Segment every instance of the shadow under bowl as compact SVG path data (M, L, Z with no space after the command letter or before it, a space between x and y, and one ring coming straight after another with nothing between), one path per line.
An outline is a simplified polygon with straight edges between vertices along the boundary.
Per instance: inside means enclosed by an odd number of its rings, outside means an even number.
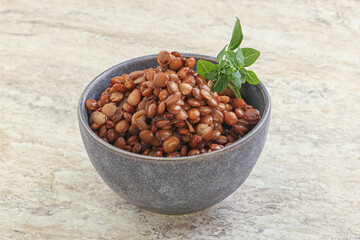
M129 60L114 66L103 72L88 84L80 98L77 111L80 131L85 148L92 163L99 174L108 186L116 193L129 202L141 208L158 213L169 214L182 214L196 212L207 208L223 200L235 191L247 178L258 159L265 144L270 118L270 96L262 83L256 86L247 84L242 85L241 93L245 101L259 110L261 114L261 120L249 133L234 143L219 150L194 156L162 158L141 155L122 150L100 139L89 127L89 117L90 113L85 107L85 100L90 99L97 99L110 83L110 78L137 70L141 70L157 66L157 55L150 55ZM215 58L197 54L186 53L182 56L215 62Z

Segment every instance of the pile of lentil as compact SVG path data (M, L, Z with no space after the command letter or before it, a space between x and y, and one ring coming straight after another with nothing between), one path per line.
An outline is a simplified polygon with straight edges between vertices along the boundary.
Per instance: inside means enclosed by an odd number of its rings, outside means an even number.
M157 60L159 65L156 69L152 68L133 72L112 78L109 86L97 100L91 99L86 100L86 108L92 111L89 120L91 129L103 140L121 149L135 153L158 157L175 157L195 155L217 150L234 142L242 137L256 125L260 119L260 112L240 98L232 98L230 91L225 91L219 94L211 91L211 81L208 82L193 69L196 63L195 57L186 58L177 52L160 51Z

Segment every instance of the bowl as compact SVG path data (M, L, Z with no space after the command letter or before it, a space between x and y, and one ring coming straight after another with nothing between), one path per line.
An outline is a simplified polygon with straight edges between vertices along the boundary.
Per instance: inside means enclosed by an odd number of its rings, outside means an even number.
M247 178L261 154L267 135L271 110L269 93L261 82L257 86L244 84L241 91L244 100L259 110L261 114L261 119L255 127L243 137L231 145L212 152L193 156L165 158L146 156L125 151L103 141L92 131L88 124L90 112L85 108L85 100L90 99L97 99L108 86L111 78L122 74L157 66L157 55L150 55L129 60L116 65L103 72L89 83L81 95L77 110L79 126L83 142L88 155L96 170L107 185L116 193L127 201L141 208L154 212L165 214L182 214L200 211L220 202L234 192ZM184 53L184 57L194 57L216 63L215 58L198 54Z

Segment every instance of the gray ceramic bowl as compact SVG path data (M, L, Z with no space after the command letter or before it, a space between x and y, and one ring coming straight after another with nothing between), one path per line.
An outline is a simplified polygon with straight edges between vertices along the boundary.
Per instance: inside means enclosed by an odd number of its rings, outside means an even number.
M97 76L85 89L80 98L77 111L80 130L84 145L90 159L95 168L102 178L114 192L135 205L150 211L166 214L181 214L195 212L209 207L221 201L234 192L245 180L253 168L262 151L266 139L270 116L270 96L262 83L256 86L245 84L241 90L244 100L261 111L261 119L254 129L241 139L230 145L214 152L194 156L171 158L160 158L136 154L119 149L101 140L90 128L88 123L89 112L85 107L85 100L90 99L97 99L109 84L111 78L122 74L157 66L157 54L133 59L114 66ZM182 54L186 57L192 56L196 58L215 62L213 57L195 54Z

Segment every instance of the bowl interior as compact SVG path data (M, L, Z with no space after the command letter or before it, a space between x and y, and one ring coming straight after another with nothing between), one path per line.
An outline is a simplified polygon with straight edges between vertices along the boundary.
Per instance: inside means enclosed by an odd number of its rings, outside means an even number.
M85 101L89 99L97 99L105 89L109 86L111 78L127 73L138 70L143 70L149 68L154 68L158 66L157 59L157 55L151 55L132 59L116 65L110 68L99 75L92 81L88 85L82 94L79 101L78 112L80 115L81 120L87 129L92 132L89 126L89 117L91 112L85 108ZM268 93L261 81L259 85L244 84L241 89L241 93L243 98L247 103L252 105L261 112L261 119L257 125L248 133L245 136L234 143L243 141L253 133L259 127L270 112L270 98ZM195 57L197 60L202 59L216 63L215 58L203 55L187 53L182 53L182 56L189 57ZM104 143L112 148L113 146L105 142ZM93 132L94 137L97 138L99 137ZM174 159L180 159L185 157L178 157ZM232 146L230 145L223 148L224 149ZM126 151L115 148L119 151ZM144 155L134 154L138 156L142 156ZM134 155L132 152L128 154ZM154 158L153 156L148 158Z

